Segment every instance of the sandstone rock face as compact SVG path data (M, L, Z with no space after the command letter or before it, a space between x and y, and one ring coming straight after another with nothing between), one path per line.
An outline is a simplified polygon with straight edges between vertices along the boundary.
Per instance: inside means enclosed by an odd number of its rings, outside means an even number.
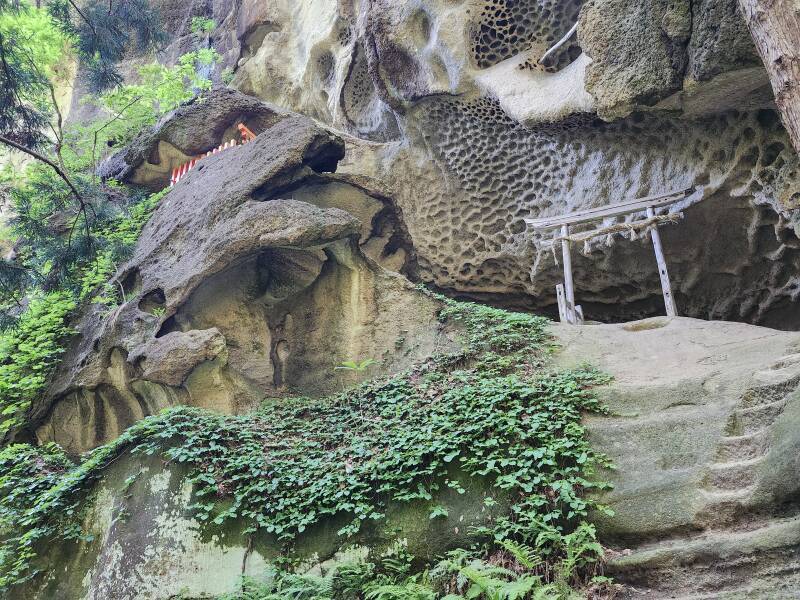
M193 158L216 148L221 143L240 138L236 127L238 123L245 123L255 132L260 132L272 126L287 115L286 111L265 104L256 99L229 89L216 88L201 100L196 99L163 117L157 124L137 137L130 145L100 165L99 174L103 177L145 186L157 191L166 187L170 182L171 171Z
M800 404L800 336L737 324L658 318L621 325L588 326L583 328L555 327L564 349L558 360L568 366L587 359L615 377L614 384L602 393L611 410L611 416L589 418L592 443L609 454L618 468L609 474L616 487L602 499L615 511L614 517L596 516L601 537L613 547L609 569L617 578L639 590L630 597L665 598L793 598L800 583L800 519L798 513L797 445Z
M241 119L260 134L256 141L205 160L170 192L143 234L135 255L117 277L127 300L109 314L96 309L82 316L80 337L33 416L40 441L55 440L76 453L112 439L135 420L169 405L186 404L229 412L247 411L265 397L331 392L345 383L332 369L341 361L378 358L380 373L393 372L451 342L435 322L436 303L418 294L398 272L453 294L530 309L552 312L562 266L525 225L524 218L549 216L692 187L697 192L672 208L685 218L661 232L681 314L800 330L800 166L772 106L768 82L732 0L425 0L195 1L189 4L163 0L177 36L166 54L173 58L198 42L187 30L191 15L213 16L219 25L207 41L221 50L239 92L214 91L205 102L182 107L105 166L105 175L162 188L171 167L226 140ZM797 459L800 365L798 336L741 324L654 319L626 324L554 329L562 344L561 365L588 361L616 377L604 394L613 414L589 420L594 443L619 465L606 501L617 514L597 518L602 538L615 549L608 571L630 586L630 598L790 598L800 586ZM93 518L100 548L71 557L70 576L37 593L102 599L117 585L122 597L170 597L184 588L201 593L227 592L241 573L261 572L274 556L270 539L253 549L234 535L210 545L194 528L179 472L125 458L98 489ZM656 315L664 309L650 240L596 238L572 253L578 300L588 317L611 323ZM459 540L443 539L414 510L394 519L433 554ZM128 505L120 483L144 466L150 474L137 485L127 524L113 518L115 507ZM334 537L326 530L308 535L308 550L320 560L338 556ZM577 23L578 31L542 65L538 59ZM214 590L195 575L215 566Z
M598 114L609 119L627 115L637 107L648 106L682 110L689 114L720 112L724 110L771 106L771 98L764 88L768 83L747 28L739 15L736 0L706 0L702 2L649 0L642 2L623 0L591 0L586 3L580 19L579 38L584 51L591 56L592 62L587 68L586 87L596 100Z
M203 533L209 527L195 518L192 508L192 486L185 481L186 472L176 465L165 466L162 459L123 455L106 473L94 490L86 513L85 530L95 537L93 542L50 549L42 559L51 570L49 576L17 589L12 597L16 600L80 599L85 600L165 600L173 598L212 598L240 591L242 574L262 580L269 576L275 561L283 556L284 545L268 534L247 535L233 528ZM485 490L479 482L465 482L464 494L449 490L441 493L431 502L418 501L390 506L384 521L365 530L355 542L345 547L335 532L348 523L349 518L331 519L311 528L295 541L295 552L305 560L299 565L299 572L315 571L365 560L368 549L389 548L399 540L417 557L432 560L442 552L469 543L469 527L484 525L499 509L487 510L483 504ZM449 517L430 520L429 515L433 506L445 506L449 512Z
M663 233L681 314L697 317L732 319L791 329L800 327L796 314L798 258L798 162L772 108L768 83L733 0L693 2L591 0L586 2L426 1L353 3L317 0L293 11L287 2L239 4L236 29L242 48L233 85L247 93L309 115L348 133L348 153L339 172L370 176L403 217L418 279L453 293L524 308L555 311L554 285L562 276L550 252L538 250L523 218L552 215L695 186L703 190L684 205L685 221ZM599 237L575 263L578 300L591 318L617 321L654 315L662 311L659 281L649 247L617 236L615 246L607 247ZM578 32L542 66L537 60L578 21Z
M552 326L562 348L555 361L562 367L590 361L615 377L601 392L612 414L590 418L588 424L594 446L612 457L618 469L604 474L616 487L603 498L616 515L595 517L602 540L613 548L607 570L626 586L625 598L791 598L799 583L800 525L797 514L800 397L800 335L739 324L659 318L626 324L577 327ZM164 600L184 591L188 597L202 597L234 591L241 573L263 577L281 546L265 535L250 543L237 531L212 532L196 523L191 508L191 490L180 467L150 457L125 455L113 463L93 492L85 526L97 539L76 552L54 548L44 559L60 575L25 588L23 598L62 598ZM433 559L436 555L465 541L459 534L488 516L483 510L481 482L473 481L463 495L451 490L430 502L391 506L385 523L364 533L363 546L380 547L401 536L415 556ZM307 569L362 557L359 548L344 553L334 532L347 521L327 520L300 538L297 547ZM448 518L431 520L428 516L432 505L447 506Z
M375 260L402 271L409 259L398 233L399 219L385 199L371 190L369 178L338 177L333 173L344 152L343 140L297 115L284 115L252 142L206 158L168 193L145 228L131 260L123 267L117 277L126 301L114 310L90 309L79 324L80 335L57 372L47 398L33 409L39 440L57 442L75 454L114 439L127 427L144 416L178 403L234 413L251 408L264 398L292 394L325 394L355 380L333 370L343 361L371 358L380 364L364 376L400 371L439 344L449 344L436 322L437 303L416 291L403 276L384 270ZM166 120L165 130L177 140L184 131L181 121L195 128L197 115L192 106ZM223 106L210 122L223 122L233 113ZM158 127L144 139L160 140ZM207 115L211 108L204 103L198 110Z

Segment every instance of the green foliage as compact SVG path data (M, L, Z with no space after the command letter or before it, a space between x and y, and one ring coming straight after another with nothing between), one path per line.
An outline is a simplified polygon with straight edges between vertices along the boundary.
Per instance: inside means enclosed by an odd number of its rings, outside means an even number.
M212 87L212 82L204 73L220 59L215 49L206 48L183 54L174 66L168 67L154 61L138 68L139 82L120 85L101 95L87 100L107 116L99 121L85 125L75 124L66 132L65 160L72 171L94 168L100 154L125 146L140 132L156 123L157 119Z
M71 38L63 32L50 14L44 9L31 6L23 3L19 11L0 11L0 30L14 42L17 51L21 52L24 59L30 66L46 77L53 79L59 77L58 66L62 64L65 58L65 50L68 57Z
M62 450L53 444L37 448L27 445L12 445L0 449L0 495L4 499L0 505L0 530L6 535L20 527L20 519L27 511L28 507L40 502L54 488L58 486L62 477L73 465L66 458ZM37 535L36 529L26 529L26 531L11 543L0 546L0 563L4 568L0 572L0 589L6 589L15 582L24 580L31 576L30 561L35 558L35 552L30 543Z
M60 30L54 20L46 10L34 8L26 2L21 2L17 11L12 5L6 6L0 5L0 61L3 67L0 71L0 134L20 144L33 148L43 147L47 140L44 129L49 121L52 110L51 83L56 77L57 66L68 53L69 38Z
M71 0L49 0L48 10L59 22L62 28L74 36L76 48L87 71L89 82L94 90L106 89L121 83L122 78L115 66L133 49L142 53L156 48L167 39L161 26L162 18L150 5L149 0L109 0L105 2L91 2L84 4L80 11Z
M196 16L191 19L191 32L197 34L207 34L214 30L217 26L216 21L210 18Z
M361 373L366 371L370 367L378 363L373 359L369 358L361 361L345 361L335 368L335 370L343 370L357 372Z
M111 116L99 123L75 126L66 132L60 156L71 175L71 179L91 209L82 211L75 203L69 186L48 167L37 163L29 167L25 178L13 185L11 193L17 215L14 226L16 235L25 242L14 265L0 263L0 294L5 302L18 300L28 285L39 285L51 289L80 280L81 298L106 281L121 258L121 249L132 245L142 226L141 217L149 215L152 205L138 203L138 198L112 182L98 183L92 173L100 150L106 151L128 142L136 133L155 122L158 117L194 96L196 89L208 89L210 81L200 76L197 69L216 60L215 51L206 49L183 56L175 67L169 68L154 63L141 69L141 84L121 86L98 99L97 103Z
M129 195L111 183L94 186L87 175L74 179L88 195L98 196L96 208L88 213L76 212L71 204L69 191L62 181L48 169L37 166L29 170L27 181L11 190L17 216L12 220L12 232L22 240L15 263L0 262L0 301L7 306L14 306L24 294L33 289L73 289L79 299L84 300L98 287L105 286L118 265L128 256L142 228L165 192L147 196ZM115 197L121 201L117 205L108 202L108 197ZM113 291L106 300L110 300L117 292Z
M45 148L50 141L48 133L53 132L60 144L60 118L56 127L51 116L56 112L54 85L57 79L57 66L76 54L80 56L93 82L104 89L121 81L115 65L134 47L144 50L152 49L163 37L158 18L146 0L122 0L87 4L80 10L69 0L50 0L44 8L35 8L29 0L0 1L0 92L0 135L7 146L20 145L28 151Z
M0 413L2 417L0 424L0 437L18 425L31 403L45 388L49 377L64 350L63 343L72 331L67 324L67 319L76 306L73 297L68 292L52 292L48 294L34 296L18 321L16 328L0 334Z
M15 262L0 261L0 309L15 305L31 288L54 289L64 288L77 289L80 298L85 299L99 287L106 288L98 301L113 305L118 291L107 286L108 279L132 246L152 208L152 199L140 202L142 195L130 192L113 182L97 182L94 172L99 155L127 142L144 128L154 123L158 117L210 86L211 82L199 74L200 69L213 63L218 58L214 50L205 49L182 56L175 67L167 68L155 63L141 68L142 80L140 84L120 86L95 101L109 117L98 123L74 126L63 133L63 139L53 160L61 163L82 199L82 204L76 203L73 191L65 180L46 164L34 163L28 167L25 176L12 182L11 195L17 215L12 225L13 234L21 241Z
M31 289L79 289L81 299L105 283L119 261L123 245L114 231L140 197L111 182L98 182L95 173L98 159L127 142L162 115L210 87L212 82L202 74L219 58L215 50L207 48L182 56L173 68L153 63L140 68L140 81L134 85L121 85L93 100L106 117L95 123L64 126L56 103L55 85L62 65L77 52L93 71L115 78L114 63L133 47L148 48L158 41L158 21L146 0L90 4L79 10L74 3L51 0L45 9L33 8L30 2L0 2L0 112L0 142L38 159L19 177L2 173L3 182L11 181L11 194L17 216L12 231L20 242L14 262L0 261L0 327L8 324L11 311ZM114 293L101 296L108 303Z
M79 275L79 299L84 300L91 297L94 302L109 305L114 305L125 299L119 297L119 290L110 281L118 266L130 254L142 230L160 201L168 192L168 188L149 196L130 207L123 213L116 216L109 224L96 234L98 241L102 248L88 265L81 269Z
M4 321L5 329L0 336L0 437L24 425L26 414L33 400L44 392L49 378L64 351L64 345L71 332L68 322L79 301L92 300L99 303L114 304L119 301L117 289L108 282L118 265L131 251L141 230L164 193L154 194L107 219L94 221L99 230L93 232L94 253L87 259L78 245L65 244L63 239L54 239L44 224L54 207L42 204L55 198L55 194L37 196L30 192L19 196L19 189L13 193L18 200L31 203L23 207L15 225L17 234L26 236L30 244L24 251L24 268L6 263L0 267L0 283L7 303L5 314L15 318ZM43 169L44 179L33 179L26 184L40 190L47 183L57 185L59 180ZM21 297L26 292L30 302L23 311ZM45 294L40 289L55 289Z
M566 553L553 536L570 534L596 505L583 492L600 486L587 478L608 461L589 447L581 421L582 411L603 411L590 388L607 380L593 370L555 371L545 368L549 342L545 319L447 300L441 317L464 325L465 350L434 358L399 376L364 384L330 398L271 401L250 415L228 416L182 406L138 422L113 443L95 451L19 517L21 534L16 542L26 547L69 531L81 497L110 461L123 452L163 456L166 461L187 466L194 490L194 515L210 530L230 524L243 524L245 533L268 532L284 542L290 556L293 541L308 528L333 515L349 515L352 521L338 532L345 539L355 539L365 524L383 519L390 502L428 502L444 487L462 488L453 478L454 469L465 477L483 479L510 507L509 514L475 530L475 542L491 545L506 539L535 545L542 558L554 564ZM22 549L15 550L13 539L5 544L4 555L15 561ZM0 573L9 570L8 562L0 562Z
M323 576L309 574L299 575L284 571L273 571L265 582L245 577L242 583L242 589L240 593L223 596L217 600L330 600L342 598L358 598L360 593L373 579L373 565L364 563L353 565L346 565L330 571Z
M407 579L399 583L379 583L368 586L365 596L365 600L436 600L437 595L433 589L425 583L419 582L424 579L420 576L416 576Z
M546 562L541 553L543 546L532 547L503 539L494 551L479 558L476 553L461 549L452 551L429 570L410 575L412 557L407 556L405 561L390 556L382 558L377 564L365 562L341 566L328 571L324 576L294 574L284 571L270 572L267 583L246 579L241 593L226 596L219 600L277 600L281 598L305 598L317 600L577 600L585 596L576 590L586 587L586 578L579 577L579 562L584 566L596 563L602 556L602 549L596 541L594 527L583 522L569 535L556 534L550 540L563 550L562 558L555 563ZM588 580L595 590L612 583L609 578L598 576Z
M222 72L220 77L223 83L227 86L232 83L235 76L234 71L230 67L226 67Z

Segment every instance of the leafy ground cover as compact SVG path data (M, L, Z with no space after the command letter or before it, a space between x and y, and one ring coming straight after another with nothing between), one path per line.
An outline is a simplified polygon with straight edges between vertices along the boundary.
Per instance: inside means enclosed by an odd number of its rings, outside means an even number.
M291 560L293 542L309 527L334 515L348 515L351 521L338 532L344 541L355 539L366 524L383 520L391 502L432 501L445 486L459 491L460 481L450 479L454 467L466 477L482 477L498 495L512 499L509 512L473 532L475 544L461 557L450 557L454 592L472 593L466 597L507 598L490 595L491 579L528 588L520 597L568 580L602 554L591 526L583 523L591 510L600 508L586 493L603 485L593 480L596 470L609 464L589 446L581 420L583 411L604 411L591 389L607 379L593 369L553 370L547 363L552 344L543 318L443 299L442 320L460 324L465 334L462 352L436 356L395 377L367 383L325 399L271 400L251 415L227 416L181 406L138 422L113 443L95 450L73 465L53 447L37 449L27 445L11 446L0 453L0 529L9 533L0 547L0 586L7 588L36 575L36 549L46 542L83 535L77 526L85 497L108 463L124 451L154 455L188 466L197 518L211 528L233 523L244 526L246 533L267 532L281 539ZM414 585L438 594L426 574L409 572L387 579L381 561L372 563L374 587L362 587L359 598L371 588L374 598L431 597L443 596L392 596L391 586ZM522 585L521 556L533 566ZM494 556L504 557L513 568L484 561ZM278 585L292 574L282 572L272 583ZM447 509L436 506L431 519Z

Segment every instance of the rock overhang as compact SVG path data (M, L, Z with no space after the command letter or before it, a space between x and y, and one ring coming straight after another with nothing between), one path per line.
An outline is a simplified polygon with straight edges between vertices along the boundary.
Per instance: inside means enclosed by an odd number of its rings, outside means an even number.
M409 260L399 241L401 223L388 199L373 189L368 178L334 175L345 145L337 135L298 115L286 114L250 142L206 158L169 190L144 228L130 260L120 268L115 281L123 291L123 304L107 312L96 306L87 307L78 325L79 333L56 374L47 396L33 408L31 419L39 439L57 441L74 454L112 440L136 420L170 405L185 404L236 413L253 408L265 397L293 394L326 394L342 385L333 368L340 362L369 356L378 360L380 372L396 372L443 341L436 315L439 304L416 291L404 277L384 270L375 260L402 268ZM170 121L174 130L182 129L180 113ZM409 347L401 354L387 349L405 346Z
M479 1L459 4L422 0L402 3L379 2L342 11L329 36L319 35L305 62L293 62L292 74L303 73L292 93L277 93L273 85L259 85L261 66L282 74L282 67L269 57L278 39L262 39L259 58L251 58L240 69L233 83L256 95L304 110L372 145L356 140L364 162L346 161L345 170L368 171L385 182L402 214L417 258L417 277L443 291L518 308L555 312L554 284L560 270L548 256L536 256L522 219L572 211L697 185L717 190L703 208L694 207L685 223L699 214L692 236L667 232L667 262L674 265L682 313L697 317L733 319L791 329L799 326L790 307L796 306L796 219L792 213L797 195L797 161L772 109L764 70L734 3L718 0L667 3L602 0L572 3ZM618 321L657 314L661 294L656 271L644 249L623 240L614 247L577 260L583 273L578 289L595 319ZM569 37L554 68L544 68L536 62L577 21L577 36ZM274 23L287 37L293 25L303 28L286 14ZM318 92L327 98L325 110L319 109ZM694 254L689 262L680 257L686 247ZM733 247L742 255L731 267ZM327 76L317 73L324 62Z

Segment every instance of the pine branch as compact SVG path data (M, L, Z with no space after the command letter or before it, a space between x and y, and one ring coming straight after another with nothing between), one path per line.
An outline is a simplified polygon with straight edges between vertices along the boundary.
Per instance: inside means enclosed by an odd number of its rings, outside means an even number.
M54 162L38 152L0 134L0 143L4 144L22 152L51 167L62 180L67 184L70 189L72 194L81 205L85 204L83 197L63 170Z
M84 218L85 231L87 242L91 248L93 245L89 223L87 207L94 209L88 204L64 171L54 162L38 152L14 141L0 134L0 142L18 150L51 167L56 173L69 187L72 194L79 203L79 211L73 224L70 233L68 244L71 244L72 235L79 218L82 214Z
M88 25L91 29L95 36L97 35L97 31L94 24L88 18L81 10L76 4L73 0L68 0L69 4L73 7L80 16Z

